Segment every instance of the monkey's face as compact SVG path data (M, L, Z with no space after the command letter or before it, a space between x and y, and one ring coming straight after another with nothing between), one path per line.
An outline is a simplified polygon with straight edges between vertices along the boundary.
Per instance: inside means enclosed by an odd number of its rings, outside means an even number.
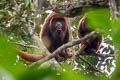
M63 24L62 23L58 21L58 23L57 21L55 25L56 29L56 30L58 33L62 31L62 28Z
M63 40L65 36L66 30L66 24L64 18L54 18L51 23L51 28L50 28L52 32L53 38L57 38Z

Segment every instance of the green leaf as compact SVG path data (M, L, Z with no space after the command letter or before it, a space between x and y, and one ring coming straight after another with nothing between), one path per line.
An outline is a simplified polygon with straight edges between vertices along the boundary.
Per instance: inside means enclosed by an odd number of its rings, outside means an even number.
M23 72L19 79L20 80L57 80L56 77L57 77L56 73L57 75L56 71L53 70L49 68L39 69L33 68L29 68L31 69L27 69L24 73Z
M0 9L4 9L4 8L6 4L6 2L0 2Z
M19 75L17 74L19 74L23 71L25 70L24 64L21 64L18 57L16 53L17 53L14 46L7 41L9 39L4 38L6 37L0 34L0 67L4 69L12 75L16 77Z
M15 78L8 72L4 69L0 67L0 80L15 80Z
M116 20L113 20L112 23L112 31L113 29L112 34L113 41L115 45L119 50L120 48L120 19Z
M110 16L110 11L108 9L104 8L92 8L94 9L90 10L86 13L87 20L86 18L87 22L87 23L90 28L90 29L94 29L105 33L110 30L108 29L111 29L111 25Z
M28 7L30 5L31 1L32 0L24 0L25 2L25 7Z
M113 74L112 73L112 77L111 80L119 80L120 78L120 70L119 72L120 68L120 55L117 57L116 66L116 68ZM119 50L118 54L120 54L120 52Z

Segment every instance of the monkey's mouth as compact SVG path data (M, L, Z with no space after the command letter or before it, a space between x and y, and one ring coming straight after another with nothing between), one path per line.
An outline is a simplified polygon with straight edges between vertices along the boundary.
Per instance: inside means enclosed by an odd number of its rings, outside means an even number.
M60 30L57 30L56 33L59 34L63 31Z

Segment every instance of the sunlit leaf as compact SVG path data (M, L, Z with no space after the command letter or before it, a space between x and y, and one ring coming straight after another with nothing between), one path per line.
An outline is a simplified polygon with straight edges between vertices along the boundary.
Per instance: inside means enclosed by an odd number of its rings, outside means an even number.
M15 80L15 78L8 72L7 71L0 67L0 80Z
M120 49L120 20L113 20L112 23L112 28L113 32L112 30L112 36L114 43L116 46L116 47Z
M25 6L28 7L30 5L31 1L32 0L24 0L25 2Z
M86 14L88 27L89 27L96 30L101 31L105 33L110 29L111 29L110 15L110 13L108 9L104 8L96 8L92 9L92 10L87 12Z

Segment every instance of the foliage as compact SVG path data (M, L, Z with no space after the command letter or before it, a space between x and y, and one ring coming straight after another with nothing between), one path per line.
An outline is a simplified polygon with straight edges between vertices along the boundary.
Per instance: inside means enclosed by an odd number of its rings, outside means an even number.
M92 10L87 12L87 14L86 12L88 26L93 26L90 28L95 29L100 32L100 31L104 33L105 31L107 34L109 29L111 29L110 15L110 13L108 9L106 8L101 8L97 7L99 8L92 8ZM104 14L106 15L103 15ZM107 32L106 32L106 31L107 31Z
M26 62L22 59L20 57L15 49L15 48L19 46L12 43L17 42L25 44L27 44L26 43L30 45L34 44L34 42L28 30L29 26L34 26L35 24L36 19L38 19L40 23L36 30L38 36L41 30L41 27L45 19L48 14L46 11L39 11L41 12L39 15L35 16L36 11L37 11L35 6L34 4L34 0L16 0L16 3L12 4L10 0L7 1L3 0L0 3L0 80L51 80L68 80L66 79L73 80L110 80L108 79L115 80L119 79L119 73L120 75L119 69L120 61L120 57L117 58L117 64L115 64L116 60L114 59L109 58L107 59L103 59L99 57L95 57L85 56L83 58L91 63L97 68L107 74L103 74L95 72L88 66L85 62L78 58L76 58L75 65L75 67L71 69L71 59L66 61L67 62L62 62L60 65L64 68L61 70L62 69L57 70L53 68L42 68L38 69L34 68L29 68L28 65L29 63ZM118 19L112 19L110 16L110 11L106 8L99 7L95 7L91 6L93 7L87 7L83 9L85 10L82 15L75 17L72 23L72 27L71 28L74 39L77 39L77 26L79 21L82 16L86 16L86 23L88 27L92 30L96 30L104 36L104 41L102 46L101 47L101 51L98 53L105 53L109 52L109 54L114 54L115 48L119 50L120 48L120 42L119 44L120 38L119 39L120 31L120 20ZM18 48L28 52L33 53L34 51L33 49L22 47ZM77 45L75 48L76 54L79 50L78 46ZM114 73L109 75L108 73L111 73L112 69L113 70L116 69ZM70 51L72 51L72 48L69 48ZM59 2L64 0L58 0ZM106 65L104 66L98 66L100 65ZM117 66L116 68L114 67ZM103 68L105 69L100 69Z
M119 47L120 43L119 43L120 39L119 37L120 33L119 30L120 32L120 20L119 19L117 20L113 20L112 23L112 28L113 32L112 30L112 35L114 43L118 49L120 49L120 45Z

